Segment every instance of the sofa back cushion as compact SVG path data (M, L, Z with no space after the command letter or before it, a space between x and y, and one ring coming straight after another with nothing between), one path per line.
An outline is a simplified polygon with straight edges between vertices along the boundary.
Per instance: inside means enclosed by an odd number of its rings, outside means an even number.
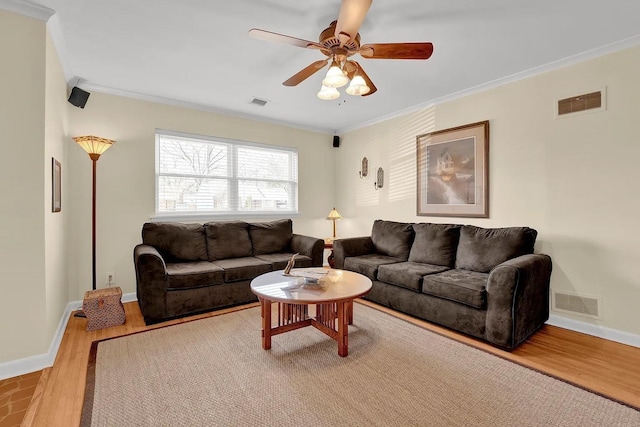
M262 255L281 252L285 252L289 250L291 240L293 235L292 230L292 223L291 219L286 219L269 222L249 223L249 232L253 249L253 255Z
M533 253L535 241L537 236L537 231L527 227L515 227L487 229L466 225L461 228L456 258L456 268L486 273L499 264L509 259L523 255Z
M415 233L414 241L409 256L408 261L450 267L455 265L456 254L460 233L461 225L447 224L419 223L412 226Z
M248 230L249 224L242 221L225 221L223 222L211 222L204 224L208 254L208 259L212 261L233 258L248 257L252 256L252 245Z
M142 231L142 237L143 243L155 247L167 261L207 261L207 251L204 227L200 224L172 223L159 223L144 223Z
M381 220L375 220L373 225L371 238L374 246L377 252L384 255L397 258L405 261L408 259L414 237L414 232L411 224Z

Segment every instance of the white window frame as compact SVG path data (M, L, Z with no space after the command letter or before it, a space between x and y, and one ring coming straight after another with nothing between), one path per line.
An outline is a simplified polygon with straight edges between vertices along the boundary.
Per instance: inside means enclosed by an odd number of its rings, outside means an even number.
M150 219L154 221L199 221L223 219L236 219L241 218L262 219L290 217L298 216L298 148L251 142L161 129L155 129L155 213ZM162 136L191 139L200 143L212 142L226 144L230 149L227 157L229 173L226 177L214 176L218 179L228 179L229 189L229 209L222 211L188 211L168 212L159 210L159 184L160 176L167 176L171 173L160 173L160 140ZM275 180L240 177L238 175L237 153L239 148L262 148L270 150L277 150L295 156L289 166L296 166L291 180ZM289 198L289 204L294 209L271 211L242 210L237 206L238 198L238 183L244 180L266 182L283 182L292 186L293 192Z

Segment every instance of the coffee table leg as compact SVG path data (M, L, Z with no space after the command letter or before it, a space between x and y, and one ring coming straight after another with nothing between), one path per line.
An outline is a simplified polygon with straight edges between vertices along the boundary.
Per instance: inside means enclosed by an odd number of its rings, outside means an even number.
M271 301L263 298L261 298L262 326L262 348L266 350L271 349Z
M349 318L348 309L349 301L337 301L338 327L338 334L337 338L338 346L338 352L339 356L344 357L348 356L348 324Z
M353 300L349 300L347 304L348 304L348 324L351 325L353 324Z

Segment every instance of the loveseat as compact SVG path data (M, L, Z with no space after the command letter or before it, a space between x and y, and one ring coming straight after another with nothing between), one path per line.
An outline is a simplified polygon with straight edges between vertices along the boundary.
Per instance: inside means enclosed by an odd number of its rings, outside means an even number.
M250 290L250 281L261 274L274 270L284 269L294 253L300 253L295 259L295 267L322 266L324 243L322 239L292 233L292 221L287 219L269 222L245 222L241 221L211 222L203 224L179 223L144 223L142 230L142 243L135 246L133 253L136 277L137 299L146 324L155 323L169 319L236 305L257 301L257 297Z
M420 223L406 223L378 220L373 223L371 236L340 239L334 241L335 268L354 271L369 277L373 282L372 290L364 298L405 313L481 339L504 349L513 349L541 327L549 317L549 292L552 263L549 255L533 254L537 231L528 227L484 228L468 225Z

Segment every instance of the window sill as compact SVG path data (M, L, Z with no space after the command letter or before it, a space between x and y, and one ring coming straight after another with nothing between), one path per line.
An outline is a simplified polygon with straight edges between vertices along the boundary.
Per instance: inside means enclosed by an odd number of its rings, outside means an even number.
M227 212L229 213L199 213L195 214L183 213L170 214L166 213L156 213L149 218L150 222L202 222L232 220L265 220L289 218L300 217L300 212L275 212L237 213Z

